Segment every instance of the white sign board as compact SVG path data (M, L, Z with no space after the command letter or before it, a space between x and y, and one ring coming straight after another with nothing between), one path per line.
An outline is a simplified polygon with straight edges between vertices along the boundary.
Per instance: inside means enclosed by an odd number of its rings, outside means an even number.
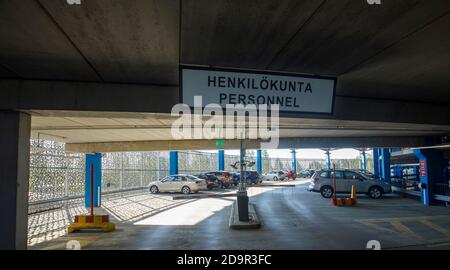
M329 77L307 76L292 74L286 74L267 72L261 72L221 69L213 69L197 67L188 67L182 66L180 72L180 94L181 102L193 107L194 105L194 96L202 96L202 104L218 104L224 107L227 104L266 104L270 107L271 103L280 105L280 112L290 112L313 113L332 114L335 94L336 79Z

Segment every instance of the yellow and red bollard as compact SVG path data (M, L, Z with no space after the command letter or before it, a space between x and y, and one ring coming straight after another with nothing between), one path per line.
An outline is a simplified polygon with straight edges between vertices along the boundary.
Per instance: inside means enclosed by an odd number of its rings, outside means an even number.
M70 224L67 229L68 233L76 232L83 229L100 229L105 232L110 232L115 230L115 224L109 221L109 215L95 215L94 212L94 167L92 163L91 165L90 172L91 176L90 183L91 190L90 195L90 215L76 215L75 218L74 223Z
M349 198L337 198L336 195L336 182L335 171L335 167L333 164L333 187L334 191L333 194L332 204L336 206L355 206L357 202L357 200L356 189L354 185L352 185L351 193L351 197Z

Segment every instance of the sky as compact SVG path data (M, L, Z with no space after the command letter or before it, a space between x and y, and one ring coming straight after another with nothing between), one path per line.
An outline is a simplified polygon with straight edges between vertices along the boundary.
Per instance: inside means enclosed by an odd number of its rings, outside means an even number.
M325 155L323 150L317 149L296 149L297 153L297 159L325 159ZM359 156L359 151L352 149L339 149L331 152L331 158L338 159L353 159ZM289 149L277 149L275 150L268 150L269 154L269 157L291 158L291 154ZM225 154L235 155L239 155L239 150L225 150ZM210 151L204 151L207 152L215 152L218 150L212 150Z

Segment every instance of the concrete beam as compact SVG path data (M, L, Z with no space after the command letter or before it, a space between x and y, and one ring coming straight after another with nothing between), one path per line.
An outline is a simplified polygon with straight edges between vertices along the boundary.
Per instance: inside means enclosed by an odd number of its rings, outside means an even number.
M431 141L423 137L361 137L331 138L320 137L316 138L280 138L279 149L306 148L347 148L370 147L417 147L431 144ZM66 151L83 153L106 152L160 151L185 150L207 150L216 149L215 140L168 140L164 141L161 140L157 141L141 141L119 142L83 143L66 143ZM239 149L240 143L238 140L226 140L223 149L228 150ZM257 140L244 140L244 147L247 149L259 149L261 141Z
M84 143L67 143L65 149L68 152L88 153L99 152L115 152L160 151L169 151L192 150L207 150L216 149L215 140L169 140L165 141L141 141L119 142ZM230 140L225 142L223 149L239 149L240 142L237 140ZM254 141L246 140L244 144L247 149L255 149L259 148L259 141Z
M22 80L0 79L0 110L56 110L79 111L110 112L129 112L170 113L173 106L179 102L179 86L169 86L138 84L101 83L89 82L44 81L30 80ZM372 121L394 123L406 123L450 125L450 106L428 103L353 97L341 96L337 95L335 101L334 115L296 114L282 114L281 117L299 118L297 117L341 120Z
M357 148L388 147L416 147L413 145L431 145L435 140L429 138L421 137L403 136L405 137L382 137L379 136L375 137L313 137L291 138L280 138L279 147L280 149L299 148Z
M170 112L173 105L178 103L178 86L163 86L157 85L135 84L102 83L88 82L43 81L31 80L0 80L0 110L31 110L36 109L86 111L123 112L160 112L165 113Z

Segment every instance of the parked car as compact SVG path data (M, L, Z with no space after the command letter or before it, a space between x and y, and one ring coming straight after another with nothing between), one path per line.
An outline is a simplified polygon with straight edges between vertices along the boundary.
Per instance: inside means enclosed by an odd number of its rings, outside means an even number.
M247 183L254 184L261 183L262 181L262 180L258 172L253 170L251 171L246 171L245 174L245 180ZM234 185L238 185L238 184L240 180L240 172L235 172L234 174L233 172L232 180Z
M154 194L161 192L181 192L184 194L189 194L192 192L197 192L202 190L206 190L207 188L206 180L204 180L192 175L171 175L163 178L157 181L151 182L149 185L149 191Z
M294 180L298 177L297 176L294 172L295 171L289 170L291 171L288 171L286 175L288 181L289 180L291 179Z
M309 178L313 175L314 171L313 170L309 170L305 169L307 170L302 170L302 171L298 173L298 177L305 178Z
M212 175L213 175L218 178L219 181L218 184L220 188L229 188L232 183L232 176L230 172L224 171L211 171L213 172L208 172L205 174Z
M354 185L357 193L365 193L372 198L376 199L381 198L384 193L391 192L391 185L383 182L378 179L370 178L352 170L335 170L336 178L336 193L350 193L351 191L352 185ZM333 176L334 172L331 170L320 170L315 173L311 179L308 189L310 191L320 192L324 198L331 198L334 192Z
M220 184L219 178L212 174L209 174L205 173L203 174L193 175L201 179L207 180L206 181L208 191L214 188L218 188L222 187L221 182Z
M262 179L265 180L274 180L272 181L284 180L286 177L286 173L282 171L270 171L262 176Z

